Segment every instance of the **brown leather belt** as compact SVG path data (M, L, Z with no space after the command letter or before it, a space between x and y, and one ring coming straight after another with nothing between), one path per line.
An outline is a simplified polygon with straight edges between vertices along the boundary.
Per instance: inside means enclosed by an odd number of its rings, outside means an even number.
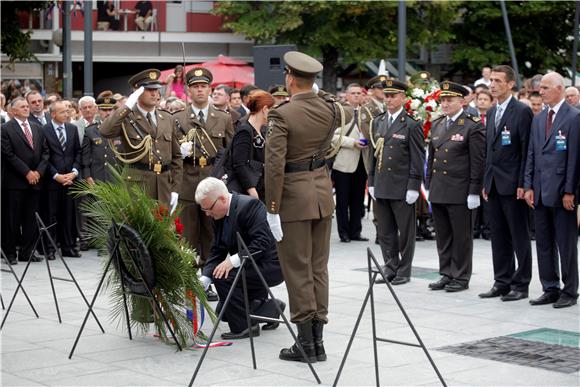
M310 171L318 169L326 165L326 159L315 159L309 161L289 163L285 164L285 173L293 173L306 171Z

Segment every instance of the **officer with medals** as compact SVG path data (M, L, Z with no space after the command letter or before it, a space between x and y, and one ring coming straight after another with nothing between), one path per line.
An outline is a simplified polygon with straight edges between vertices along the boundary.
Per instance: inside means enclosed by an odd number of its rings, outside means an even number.
M275 106L277 106L287 101L289 95L284 85L275 85L271 87L270 86L269 93L274 97L275 101Z
M183 166L179 144L175 131L175 123L173 117L168 113L156 108L160 95L161 84L159 80L160 71L156 69L150 69L141 72L130 78L129 83L134 91L126 100L125 105L115 111L103 121L99 129L102 136L109 139L119 138L120 142L119 151L112 148L119 160L126 165L121 175L125 181L143 186L149 195L165 205L169 205L171 213L175 210L178 202L178 189L181 185Z
M466 114L462 108L463 98L469 91L461 85L445 81L441 83L441 108L445 115L433 122L431 141L429 145L426 187L429 191L429 199L431 203L439 258L439 271L442 277L436 282L429 284L431 290L445 290L449 292L456 292L468 289L472 268L473 242L473 212L480 204L480 196L483 180L485 153L485 130L479 118Z
M211 92L212 73L205 68L193 67L186 75L186 82L192 103L185 109L174 114L173 119L176 125L183 161L184 174L182 183L179 188L179 197L182 208L181 218L184 226L183 236L198 253L198 266L203 267L209 254L213 236L212 221L195 201L195 191L199 182L210 175L218 152L227 146L233 137L234 130L231 116L227 112L217 109L209 103L209 96ZM211 293L211 300L215 300L216 296Z
M331 222L334 206L330 174L325 161L325 156L331 147L331 141L335 128L351 120L353 116L351 108L339 106L336 98L322 92L317 95L312 89L316 75L324 68L317 60L300 52L290 51L283 56L286 67L285 82L290 95L290 101L280 105L269 112L265 160L265 201L268 213L267 217L273 234L278 243L278 254L288 292L291 317L291 321L297 325L299 341L311 362L327 360L323 345L323 326L327 323L328 303L328 272L327 268L330 244ZM280 350L280 359L290 361L304 361L296 343L291 347Z
M386 277L393 285L401 285L410 281L411 269L415 249L416 219L415 203L418 198L423 175L423 168L425 161L424 140L421 124L407 113L403 107L406 97L407 84L394 79L386 79L384 86L387 111L374 120L372 131L375 146L371 171L368 182L370 195L375 199L375 212L378 222L377 232L385 265L383 269ZM384 282L381 277L377 282Z

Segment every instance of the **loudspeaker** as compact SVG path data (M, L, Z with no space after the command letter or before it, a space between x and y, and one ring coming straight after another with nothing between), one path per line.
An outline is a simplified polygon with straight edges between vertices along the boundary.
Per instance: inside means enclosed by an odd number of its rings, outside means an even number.
M255 84L260 88L267 91L269 87L275 84L279 84L284 85L284 70L285 64L283 60L283 56L286 52L296 50L296 45L267 45L265 46L253 46L254 69L255 75Z

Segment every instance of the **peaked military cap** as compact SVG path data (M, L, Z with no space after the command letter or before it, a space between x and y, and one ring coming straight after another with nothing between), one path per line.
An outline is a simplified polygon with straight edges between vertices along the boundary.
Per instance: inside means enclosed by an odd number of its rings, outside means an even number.
M111 109L115 108L115 102L116 102L113 96L108 96L104 97L101 97L96 100L97 105L99 109Z
M200 67L195 67L186 73L186 82L188 86L190 86L196 83L203 83L210 84L213 80L213 74L207 69Z
M453 97L464 97L470 93L465 87L460 84L448 81L443 81L440 86L441 88L441 92L440 97L444 97L448 96Z
M388 78L384 81L383 86L383 93L388 94L405 93L408 87L408 85L407 84L396 79L390 78Z
M368 81L366 85L367 89L376 88L384 88L384 84L387 79L388 79L387 75L378 75L374 77L373 77Z
M271 87L270 86L269 93L273 96L288 97L289 95L286 89L283 85L275 85Z
M285 71L290 74L296 74L297 76L308 77L313 77L317 74L323 70L323 65L319 61L308 55L297 51L289 51L284 54L283 59L286 64Z
M162 86L159 80L160 75L160 71L156 69L149 69L141 72L137 74L130 78L128 82L130 86L134 88L138 88L142 86L148 89L160 89Z

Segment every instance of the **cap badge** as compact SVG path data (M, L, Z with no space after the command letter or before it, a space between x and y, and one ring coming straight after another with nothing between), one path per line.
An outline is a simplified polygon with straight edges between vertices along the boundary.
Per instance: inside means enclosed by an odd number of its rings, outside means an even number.
M448 84L450 83L444 83L443 82L442 87L444 90L449 90L450 85Z
M203 71L200 69L199 69L195 71L194 74L195 76L199 76L198 77L203 75Z
M382 76L379 78L381 82L386 80L386 77L384 76Z
M111 103L111 99L109 98L104 98L104 102L105 104L109 104Z
M157 73L155 72L150 72L149 74L149 78L153 80L156 80L157 78Z
M387 80L386 85L390 87L394 85L393 84L392 80Z

